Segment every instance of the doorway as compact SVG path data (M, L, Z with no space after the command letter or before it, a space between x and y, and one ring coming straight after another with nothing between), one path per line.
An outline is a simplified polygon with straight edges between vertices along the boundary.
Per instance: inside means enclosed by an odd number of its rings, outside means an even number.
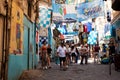
M27 68L29 71L30 65L30 59L29 61L30 57L30 53L29 50L30 52L29 48L30 40L29 41L30 37L30 29L29 28L25 26L24 29L24 53L27 54L27 59L26 57L27 61Z

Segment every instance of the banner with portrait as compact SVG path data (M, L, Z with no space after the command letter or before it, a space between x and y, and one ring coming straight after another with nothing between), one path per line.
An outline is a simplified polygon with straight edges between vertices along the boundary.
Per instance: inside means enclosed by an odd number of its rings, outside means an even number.
M90 18L95 18L100 16L104 16L104 10L103 6L104 8L104 4L103 0L96 0L91 2L85 3L84 3L77 5L76 9L78 14L77 15L77 16L80 22L81 21L86 20Z

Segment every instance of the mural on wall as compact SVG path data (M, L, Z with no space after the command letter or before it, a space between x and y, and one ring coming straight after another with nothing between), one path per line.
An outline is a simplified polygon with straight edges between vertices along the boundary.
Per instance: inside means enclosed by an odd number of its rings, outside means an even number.
M17 51L18 49L21 54L21 35L20 24L17 23L16 26L16 39L17 47Z
M11 32L12 36L11 34L10 47L10 53L17 54L21 54L23 51L23 45L22 47L23 43L23 11L20 9L18 5L16 5L13 1L12 6L12 14L11 27L12 25L11 30Z

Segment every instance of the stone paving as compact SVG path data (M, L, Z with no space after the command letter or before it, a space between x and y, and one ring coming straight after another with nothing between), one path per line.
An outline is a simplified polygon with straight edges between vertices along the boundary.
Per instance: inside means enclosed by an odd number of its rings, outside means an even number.
M112 65L112 72L110 76L109 73L109 65L105 65L99 64L90 63L86 65L84 64L85 65L75 64L71 64L66 71L61 71L59 67L59 65L57 65L54 63L52 63L52 68L50 69L44 70L40 69L40 65L38 68L39 69L33 70L25 71L21 78L19 79L22 80L120 80L120 72L115 71L114 69L114 65Z

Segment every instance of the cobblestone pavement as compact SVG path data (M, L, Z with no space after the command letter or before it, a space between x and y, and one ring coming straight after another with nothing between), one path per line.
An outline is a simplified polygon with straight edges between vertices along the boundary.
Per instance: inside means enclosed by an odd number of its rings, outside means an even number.
M109 74L109 68L108 70L109 65L96 64L92 63L90 65L90 63L86 65L84 64L85 65L75 64L71 64L67 70L66 71L62 71L59 69L59 65L57 65L54 63L52 63L52 67L51 69L43 70L39 68L35 70L33 70L25 71L25 72L21 78L20 80L120 80L120 72L115 71L114 69L114 65L112 65L112 72L110 76Z

